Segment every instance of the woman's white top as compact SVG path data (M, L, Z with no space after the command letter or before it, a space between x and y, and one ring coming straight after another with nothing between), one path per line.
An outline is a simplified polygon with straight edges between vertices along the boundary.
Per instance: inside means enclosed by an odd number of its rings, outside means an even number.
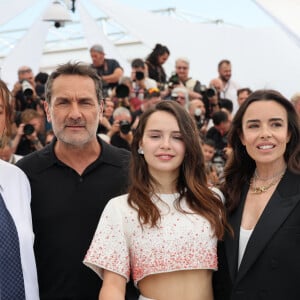
M179 194L159 194L160 200L156 198L153 200L161 212L161 218L156 227L151 228L149 225L141 226L138 219L138 212L127 204L127 194L112 199L108 203L102 215L92 242L83 263L91 268L103 279L103 269L112 271L125 277L128 282L130 275L132 275L136 287L139 281L148 275L182 270L203 269L217 269L217 251L216 253L217 240L208 221L203 217L194 213L189 214L178 211L175 207L174 203ZM186 200L182 198L181 207L186 211L191 212L187 205Z
M240 227L240 231L239 246L238 266L238 268L239 268L247 245L251 235L253 231L253 229L249 230L243 229L245 228Z
M0 190L6 206L16 226L18 234L20 249L21 262L23 274L26 300L38 300L39 296L36 265L33 248L34 238L32 227L31 210L30 206L31 194L30 186L27 178L23 171L10 163L0 160Z

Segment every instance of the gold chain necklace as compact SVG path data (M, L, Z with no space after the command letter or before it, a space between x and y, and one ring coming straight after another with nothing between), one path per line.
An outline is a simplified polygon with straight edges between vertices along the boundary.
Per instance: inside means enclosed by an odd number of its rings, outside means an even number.
M273 176L268 178L266 177L260 177L257 173L257 169L255 169L254 173L254 177L262 181L267 181L273 179L275 179L283 175L286 169L286 166L283 171L281 171Z
M285 168L284 171L280 173L273 177L272 176L273 180L267 185L257 186L255 186L255 179L258 178L256 171L255 170L254 176L251 180L250 182L250 186L254 194L260 194L266 192L282 178L285 172Z

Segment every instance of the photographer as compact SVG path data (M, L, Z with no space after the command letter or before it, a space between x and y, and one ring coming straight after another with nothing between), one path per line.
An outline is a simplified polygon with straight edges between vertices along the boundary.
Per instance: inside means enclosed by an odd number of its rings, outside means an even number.
M220 110L219 102L220 100L220 94L216 88L210 84L209 88L208 86L207 88L206 85L201 85L200 87L200 91L202 98L202 100L205 106L206 113L206 117L207 119L211 119L212 114L215 112Z
M39 72L35 77L34 79L35 83L35 90L37 94L40 99L45 100L45 86L49 76L48 73L43 72Z
M208 120L206 117L206 110L205 105L203 101L199 99L193 99L195 100L191 100L188 104L188 109L189 113L195 121L200 134L200 138L204 138L207 132L207 128Z
M222 151L226 146L227 148L227 135L229 131L231 124L231 123L229 119L228 113L225 112L220 110L212 114L212 120L214 125L208 131L206 137L215 141L217 151Z
M40 102L35 89L36 85L34 75L31 68L27 66L23 66L18 69L18 80L15 84L11 93L13 97L12 100L12 107L13 111L23 111L28 108L40 110L41 109Z
M157 85L156 81L148 77L147 68L145 62L141 59L138 58L133 60L131 64L132 70L131 77L133 84L133 90L137 98L138 98L143 101L145 91L151 88L153 88L157 87Z
M132 119L130 111L127 108L123 107L119 107L117 108L116 108L113 114L114 122L107 134L110 138L110 143L115 146L120 148L124 148L130 151L131 149L131 145L133 137L133 134L131 128L131 123Z
M189 76L190 63L188 59L186 58L178 58L175 63L175 67L177 76L179 80L180 85L182 85L188 89L188 95L190 100L195 99L202 98L201 91L200 89L201 85L200 81L193 78Z
M94 44L90 49L90 56L92 60L91 66L96 70L98 75L102 78L102 85L104 97L109 96L111 91L118 83L120 79L123 74L123 69L120 65L116 59L109 58L111 59L106 58L106 54L105 54L103 46L98 44Z
M131 93L133 89L132 86L132 82L130 77L125 76L120 79L120 80L117 86L112 90L111 97L112 101L114 102L116 107L122 106L130 110L131 110L131 105L132 93Z
M25 109L21 114L18 128L15 136L12 142L12 146L13 150L16 154L23 155L23 156L35 151L43 148L45 144L45 137L44 122L41 116L36 110L32 109Z
M230 154L230 148L227 143L227 135L231 127L231 123L227 112L221 110L216 112L212 116L212 120L214 125L207 131L206 138L214 141L216 148L216 153L213 160L214 164L219 166L218 169L219 169L218 173L221 174L224 166L227 159Z

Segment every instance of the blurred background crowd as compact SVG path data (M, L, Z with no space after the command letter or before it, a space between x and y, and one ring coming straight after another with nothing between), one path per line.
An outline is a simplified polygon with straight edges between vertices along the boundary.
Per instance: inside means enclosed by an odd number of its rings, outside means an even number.
M164 63L170 58L171 52L167 45L155 44L151 53L144 57L136 58L131 61L131 73L126 75L121 64L107 53L102 45L96 44L89 49L90 55L90 66L96 69L103 85L104 100L104 113L98 128L98 135L107 142L117 147L124 148L130 151L134 132L142 113L159 102L166 100L176 101L186 109L197 125L206 163L208 180L211 185L217 185L222 175L224 165L231 150L227 142L227 134L230 128L233 116L243 102L252 92L249 86L240 86L238 80L233 79L234 70L230 60L224 59L216 63L216 77L211 79L209 83L202 82L200 78L194 78L189 75L190 63L188 57L180 57L176 58L173 72L168 75L164 68ZM12 124L13 128L9 142L0 152L0 158L13 163L31 152L42 149L45 145L51 142L54 136L51 126L47 121L43 106L45 86L49 74L42 72L34 74L30 66L20 66L16 75L16 81L11 91L11 107L13 112ZM295 93L291 100L300 115L300 93Z

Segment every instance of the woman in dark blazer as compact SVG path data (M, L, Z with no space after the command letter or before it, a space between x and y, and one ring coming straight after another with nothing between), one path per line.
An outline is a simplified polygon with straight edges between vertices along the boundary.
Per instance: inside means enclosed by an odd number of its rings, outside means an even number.
M233 237L229 234L220 242L218 251L219 271L214 274L214 292L215 300L284 300L300 300L300 151L300 137L299 120L292 104L279 93L272 90L260 90L251 94L236 113L228 139L233 151L225 170L225 179L223 190L226 196L226 205L228 212L228 218L234 232Z

